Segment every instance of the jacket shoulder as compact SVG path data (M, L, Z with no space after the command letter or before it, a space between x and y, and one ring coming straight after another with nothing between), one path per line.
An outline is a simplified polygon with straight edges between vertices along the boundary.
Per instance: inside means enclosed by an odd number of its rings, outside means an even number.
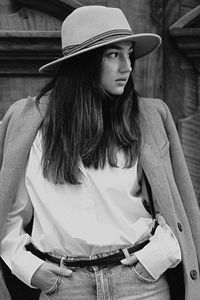
M162 100L158 98L139 98L139 102L140 106L141 106L146 109L151 110L155 110L155 109L160 111L164 111L163 112L168 108L165 102Z
M39 104L37 105L35 99L36 101L36 97L27 96L29 97L21 99L20 99L10 106L4 117L2 121L2 123L6 123L10 121L11 120L15 121L18 120L27 116L40 116L40 117L44 115L44 107L46 107L46 101L44 101L44 98L41 98L41 100Z
M139 98L139 105L141 113L145 115L155 117L159 114L162 119L165 120L167 119L168 114L170 114L169 108L168 107L165 102L160 99L156 98Z
M23 112L31 110L36 106L35 99L35 97L30 97L29 95L29 97L21 99L17 101L9 107L8 111L6 112L5 117L9 117L13 115L18 115L22 113Z

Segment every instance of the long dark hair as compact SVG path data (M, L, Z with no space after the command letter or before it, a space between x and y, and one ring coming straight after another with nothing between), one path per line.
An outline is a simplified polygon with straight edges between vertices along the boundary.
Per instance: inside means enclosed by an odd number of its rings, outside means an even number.
M130 168L134 163L139 153L141 141L141 135L138 118L139 113L138 100L137 95L134 88L132 76L130 76L122 95L118 96L111 96L106 94L100 85L101 70L104 48L100 48L67 60L62 64L50 83L45 86L37 97L36 102L38 104L41 97L49 91L49 101L47 110L41 127L42 133L42 145L43 149L42 164L44 177L56 184L62 184L67 182L73 184L77 184L81 182L81 174L79 166L81 159L85 167L104 168L107 161L112 167L117 167L117 150L123 150L125 157L125 167ZM132 69L134 66L134 58L131 57Z

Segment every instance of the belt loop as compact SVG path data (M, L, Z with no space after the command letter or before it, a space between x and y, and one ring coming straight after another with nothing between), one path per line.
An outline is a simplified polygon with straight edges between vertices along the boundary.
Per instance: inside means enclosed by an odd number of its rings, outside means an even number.
M64 261L66 258L65 256L62 256L60 260L60 265L59 266L61 267L65 266Z
M126 258L130 257L130 255L127 248L121 248L122 251L125 257Z

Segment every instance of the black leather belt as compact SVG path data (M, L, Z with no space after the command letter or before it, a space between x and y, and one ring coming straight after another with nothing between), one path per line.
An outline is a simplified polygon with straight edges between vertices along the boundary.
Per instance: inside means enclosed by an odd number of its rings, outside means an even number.
M98 266L114 264L119 264L121 260L125 258L127 255L131 255L135 252L140 250L149 243L149 239L148 239L129 247L116 250L108 252L97 254L90 258L88 257L80 257L82 258L76 257L69 257L71 256L61 257L55 256L51 253L47 252L43 252L36 248L31 244L27 245L26 249L31 252L38 257L44 260L48 260L49 261L57 264L60 265L62 259L62 265L66 266L67 267L81 267Z

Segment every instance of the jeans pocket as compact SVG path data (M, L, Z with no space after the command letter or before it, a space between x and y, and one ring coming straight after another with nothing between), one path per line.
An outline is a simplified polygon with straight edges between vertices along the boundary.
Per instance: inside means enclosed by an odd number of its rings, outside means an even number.
M135 277L136 277L140 280L147 283L153 283L157 282L160 278L160 276L158 279L154 279L151 275L139 261L133 266L129 266L130 269Z
M61 282L62 278L61 274L60 276L59 274L56 278L56 279L53 285L50 289L44 291L45 294L49 296L50 295L54 294L54 293L58 292Z

